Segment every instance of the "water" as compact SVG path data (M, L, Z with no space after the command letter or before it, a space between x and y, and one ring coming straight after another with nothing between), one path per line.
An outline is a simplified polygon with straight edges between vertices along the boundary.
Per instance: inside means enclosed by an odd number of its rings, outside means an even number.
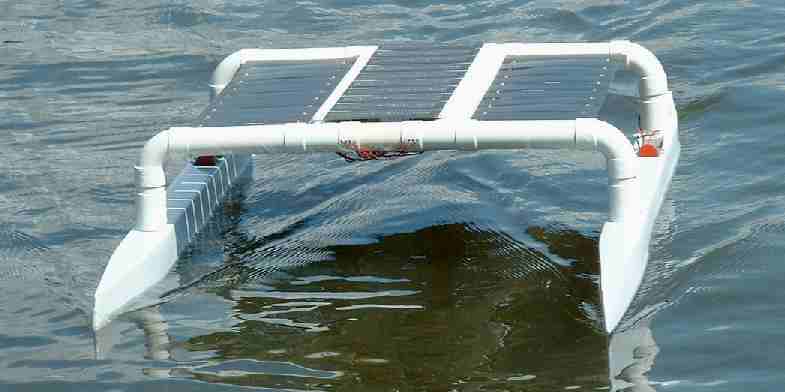
M12 391L244 390L248 388L346 390L594 390L610 386L608 353L614 386L640 391L697 391L778 390L784 382L782 341L785 228L785 146L781 105L785 100L785 7L779 1L484 1L466 5L461 2L306 2L137 0L133 1L0 1L0 146L4 161L0 184L0 389ZM679 108L682 156L662 217L643 288L627 319L627 332L608 341L599 329L596 244L606 202L601 161L590 155L571 155L568 162L551 153L438 153L391 162L348 165L330 155L258 158L256 179L199 246L179 263L169 279L184 286L158 306L124 316L100 336L98 358L88 318L92 294L108 257L133 220L131 165L143 142L162 127L192 122L206 104L208 74L223 56L243 47L303 47L411 40L456 43L491 41L601 41L630 38L654 50L666 66Z

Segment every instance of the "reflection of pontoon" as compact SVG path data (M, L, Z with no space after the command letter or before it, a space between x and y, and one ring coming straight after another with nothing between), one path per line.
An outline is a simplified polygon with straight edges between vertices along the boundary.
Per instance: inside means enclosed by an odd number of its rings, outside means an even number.
M631 328L612 335L610 340L608 352L609 358L609 375L612 391L643 392L650 392L656 390L649 384L648 373L652 368L659 349L653 337L649 324L649 319Z
M354 47L282 50L241 50L219 64L212 81L214 97L198 128L169 128L147 142L137 167L137 223L112 255L95 294L94 328L99 329L137 297L164 278L180 253L203 227L237 180L250 172L250 153L340 152L350 159L375 159L434 150L518 149L530 148L571 148L598 151L607 158L611 210L600 239L601 281L606 330L614 330L638 288L647 262L651 231L679 156L675 107L662 66L648 50L628 42L580 44L487 44L478 49L451 47ZM603 102L616 65L640 75L640 133L634 146L618 128L594 118ZM167 188L163 165L169 155L176 152L200 155Z
M608 342L608 374L611 391L642 392L651 392L656 390L650 383L647 374L653 366L659 350L650 328L651 315L645 319L638 320L635 325L614 333ZM133 322L143 332L145 344L145 359L157 361L172 360L172 340L168 332L168 324L156 306L136 310L123 315L123 319ZM145 375L157 377L168 377L175 375L190 377L200 373L198 366L204 367L204 361L197 366L187 363L171 363L172 367L151 367L144 370ZM95 338L104 340L102 345L111 345L110 337L99 335ZM356 336L372 330L367 328L356 333L336 335L340 336ZM221 338L210 335L208 340L220 346ZM316 351L322 346L310 347ZM226 339L229 343L235 339ZM297 345L302 347L308 345Z

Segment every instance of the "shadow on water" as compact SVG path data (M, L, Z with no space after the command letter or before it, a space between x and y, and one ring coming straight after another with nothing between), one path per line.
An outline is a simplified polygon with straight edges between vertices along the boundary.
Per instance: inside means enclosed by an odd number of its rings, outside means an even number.
M372 244L330 246L333 259L282 272L258 274L252 265L234 265L230 274L225 270L221 286L213 282L204 289L230 301L236 322L230 329L186 337L176 342L169 336L167 322L156 306L125 315L145 332L146 358L158 362L144 374L160 377L181 377L213 383L289 389L437 390L455 388L463 390L543 390L608 387L610 374L613 390L652 391L645 376L657 351L646 320L610 340L600 330L598 286L597 239L566 229L529 227L532 244L524 244L504 234L465 224L448 224L428 227L415 232L385 236ZM552 262L552 257L569 261L563 265ZM187 361L184 357L199 357L200 362Z

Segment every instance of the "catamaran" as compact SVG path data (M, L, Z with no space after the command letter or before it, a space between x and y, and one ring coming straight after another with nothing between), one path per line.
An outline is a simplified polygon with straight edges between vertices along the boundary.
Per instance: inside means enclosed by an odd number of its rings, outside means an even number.
M610 201L607 221L603 224L599 242L600 284L605 330L610 333L617 327L640 286L648 261L652 231L670 183L680 154L677 113L664 69L656 56L640 45L625 41L601 43L489 43L476 47L404 45L287 49L243 49L225 58L215 69L211 83L211 101L197 127L172 127L157 134L146 143L136 166L136 222L109 260L95 293L93 326L97 331L120 313L133 309L133 301L165 278L180 254L195 240L231 192L232 187L252 175L252 154L336 152L348 160L383 159L437 150L572 149L595 151L606 157ZM630 136L598 116L617 68L637 74L639 128ZM197 155L168 186L162 165L174 153Z

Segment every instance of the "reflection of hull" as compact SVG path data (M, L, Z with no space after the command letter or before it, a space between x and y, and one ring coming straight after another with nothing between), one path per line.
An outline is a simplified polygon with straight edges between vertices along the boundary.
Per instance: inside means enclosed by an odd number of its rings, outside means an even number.
M645 392L651 392L656 390L649 384L647 373L651 370L659 350L647 321L638 326L624 331L611 336L608 353L609 357L609 373L612 391Z
M172 339L169 335L169 325L162 315L158 306L152 306L125 313L123 319L136 325L143 333L145 348L144 358L153 361L168 361L173 359L171 348ZM105 359L105 355L111 351L113 345L122 337L118 335L118 328L102 328L95 336L96 359ZM172 376L172 368L146 368L142 371L148 377L164 378Z
M187 337L178 343L178 362L150 363L144 374L157 377L191 377L210 382L271 387L276 365L305 375L322 368L372 378L380 366L371 361L389 361L386 373L410 378L441 376L431 385L436 391L456 379L478 374L480 380L489 372L508 379L501 381L512 390L537 383L549 385L556 380L596 380L598 388L607 373L616 391L635 386L634 391L646 391L645 373L657 352L646 325L612 336L610 349L610 369L605 356L607 338L594 329L595 313L574 317L584 306L598 303L595 280L598 273L596 259L597 241L577 232L530 227L526 232L538 243L534 248L501 233L456 224L433 226L419 231L382 237L375 243L333 246L329 251L335 255L333 263L315 263L281 279L267 280L265 290L236 290L237 279L259 279L249 265L231 277L231 283L213 292L241 306L232 308L236 323L229 329L204 328L209 334ZM120 320L133 322L145 336L145 359L171 361L173 340L168 336L166 323L156 306L124 314ZM337 377L332 383L345 389L361 389L348 377ZM554 256L572 261L560 266L552 262ZM123 330L122 322L98 332ZM417 364L417 360L429 356L436 359L426 364ZM277 349L286 347L286 354L270 354L270 349ZM392 376L384 381L389 389L398 379ZM294 331L283 340L279 339L282 331ZM476 370L483 364L492 363L492 369ZM479 382L499 387L499 380ZM181 324L179 336L189 336ZM289 380L296 390L300 379Z
M154 360L167 360L171 358L170 347L170 338L168 334L168 324L161 314L160 309L156 307L145 308L129 314L129 318L133 321L143 330L145 339L145 349L146 347L145 357Z
M651 370L659 350L649 326L649 321L644 321L639 326L611 336L608 350L609 366L610 391L640 392L655 392L655 388L649 384L647 373ZM171 339L168 333L168 324L162 316L158 307L150 307L127 313L124 317L135 324L141 329L144 335L145 347L145 358L151 360L172 360L171 345ZM194 369L180 368L149 368L144 370L145 375L156 377L169 377L175 371L185 374L191 373Z
M172 356L170 350L171 341L168 331L168 324L162 315L158 306L151 306L128 312L123 315L123 319L132 323L138 327L143 333L145 344L145 351L144 358L152 360L169 360ZM103 328L95 334L95 346L96 350L95 354L97 359L104 359L106 354L111 351L113 347L122 337L117 333L125 333L116 328Z
M166 366L166 362L153 362L151 367L142 368L142 372L145 376L158 378L181 377L193 378L205 381L222 381L226 378L258 375L263 376L292 376L305 378L332 379L339 377L342 373L338 371L327 371L309 368L291 362L277 361L263 361L251 359L234 359L234 360L213 361L177 362L177 366ZM143 332L145 344L145 359L153 361L173 361L172 340L168 331L169 327L167 322L162 316L158 306L153 306L126 313L123 317L132 322ZM98 334L96 345L112 345L107 336L102 337ZM101 332L105 334L109 328L105 328Z

